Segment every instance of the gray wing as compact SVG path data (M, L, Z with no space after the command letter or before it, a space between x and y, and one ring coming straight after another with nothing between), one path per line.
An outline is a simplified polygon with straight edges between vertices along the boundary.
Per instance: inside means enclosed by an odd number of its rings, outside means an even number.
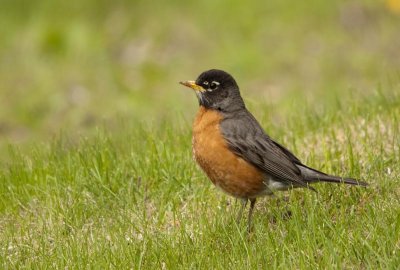
M226 116L220 125L221 131L229 147L234 153L255 166L267 174L278 180L297 187L304 187L315 190L304 181L300 169L294 164L301 162L288 150L275 142L266 134L253 116L247 111L242 111L230 116Z

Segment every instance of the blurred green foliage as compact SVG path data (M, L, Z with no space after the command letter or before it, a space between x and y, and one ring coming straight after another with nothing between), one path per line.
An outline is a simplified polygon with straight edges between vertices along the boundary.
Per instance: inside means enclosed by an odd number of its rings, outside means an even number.
M284 113L290 113L290 99L303 97L313 106L329 107L335 97L352 98L370 95L378 84L397 80L400 63L400 18L390 12L382 1L335 1L317 0L309 2L289 1L177 1L48 1L2 0L0 14L0 140L13 143L47 138L61 129L69 133L82 132L119 117L145 121L163 119L173 120L168 116L186 111L188 115L195 110L195 99L176 83L181 80L194 79L201 71L211 68L220 68L231 72L238 80L246 99L266 104L279 104Z

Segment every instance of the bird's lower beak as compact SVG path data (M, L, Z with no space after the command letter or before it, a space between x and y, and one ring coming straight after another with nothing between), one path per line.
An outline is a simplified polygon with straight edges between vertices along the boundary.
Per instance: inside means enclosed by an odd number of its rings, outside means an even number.
M198 92L202 92L207 91L201 86L196 84L195 81L183 81L185 82L180 82L180 84L181 84L188 87L193 89L194 90Z

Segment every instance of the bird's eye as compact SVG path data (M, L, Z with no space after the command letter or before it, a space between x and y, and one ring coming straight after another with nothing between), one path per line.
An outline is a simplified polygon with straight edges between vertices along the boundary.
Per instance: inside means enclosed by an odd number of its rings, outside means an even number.
M210 89L213 90L217 89L220 83L215 81L213 81L210 85Z

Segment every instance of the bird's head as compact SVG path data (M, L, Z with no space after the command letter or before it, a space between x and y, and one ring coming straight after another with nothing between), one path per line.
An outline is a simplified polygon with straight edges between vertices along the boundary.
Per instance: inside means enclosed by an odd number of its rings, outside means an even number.
M211 69L200 74L196 80L197 81L185 81L180 83L194 90L198 98L200 106L210 109L214 109L223 112L228 112L241 109L245 107L244 103L240 95L239 87L233 77L225 71L215 69Z

